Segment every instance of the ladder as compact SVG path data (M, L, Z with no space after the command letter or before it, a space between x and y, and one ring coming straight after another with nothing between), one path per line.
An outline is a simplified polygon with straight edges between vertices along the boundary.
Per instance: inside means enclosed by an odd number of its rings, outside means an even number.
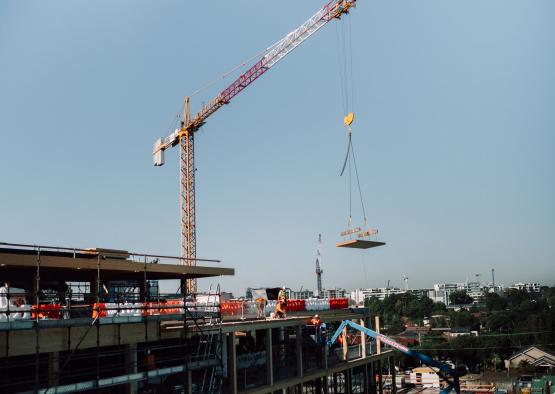
M210 285L206 307L206 312L208 312L208 318L205 322L205 327L208 326L208 332L204 343L203 360L218 359L220 364L204 369L203 376L200 388L201 393L215 394L221 391L223 359L221 354L222 346L222 332L220 306L220 286L218 285L216 291L212 293L212 288ZM198 354L201 354L202 340L199 343L199 350ZM217 326L217 332L213 329Z

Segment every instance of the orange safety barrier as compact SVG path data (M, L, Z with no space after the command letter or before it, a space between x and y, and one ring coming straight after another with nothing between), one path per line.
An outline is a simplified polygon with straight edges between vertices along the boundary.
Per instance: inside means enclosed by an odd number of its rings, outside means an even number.
M306 307L305 300L299 299L289 299L291 300L286 300L286 307L288 311L306 311Z
M183 301L181 300L167 300L166 302L160 303L160 314L178 314L183 313Z
M221 314L224 315L236 315L241 313L242 303L241 301L227 301L221 303Z
M94 303L93 306L92 314L92 318L94 319L98 317L106 317L107 314L106 309L105 303Z
M346 298L331 298L329 301L330 309L343 309L348 308L348 299Z
M61 319L61 308L60 304L40 304L38 311L38 318L41 319L47 318L50 319ZM32 310L32 319L37 319L37 305L33 305Z
M159 315L164 313L163 309L160 307L164 305L163 303L151 302L144 302L143 305L144 307L142 313L143 316L150 316Z

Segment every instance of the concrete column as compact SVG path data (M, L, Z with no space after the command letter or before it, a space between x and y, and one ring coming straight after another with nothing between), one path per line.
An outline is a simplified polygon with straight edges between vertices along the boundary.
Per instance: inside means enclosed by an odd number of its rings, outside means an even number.
M395 368L394 359L392 356L389 363L391 371L390 371L392 382L391 390L392 394L396 394L397 390L396 385L396 373Z
M366 336L364 332L362 330L360 334L361 340L361 356L362 358L366 358ZM364 319L360 319L360 325L363 327L365 327L365 321Z
M341 336L342 334L342 345L343 355L343 359L345 362L348 358L348 353L347 334L347 327L344 327Z
M303 366L303 361L302 340L302 326L297 326L296 329L296 351L297 373L297 377L303 377L304 373Z
M187 394L192 394L193 392L193 384L192 371L190 370L188 371L187 372Z
M236 339L235 332L231 332L228 336L228 353L229 357L228 368L229 382L230 394L237 394L238 390L237 385L237 372L236 349L236 343L235 345Z
M375 331L378 333L380 333L380 324L379 317L377 314L375 317ZM376 339L376 352L377 354L381 354L381 342L377 337Z
M328 380L328 375L325 375L322 379L323 392L324 394L328 394L329 393Z
M146 302L147 298L147 284L146 279L142 279L140 283L140 289L139 287L140 292L139 297L140 295L140 302Z
M93 303L95 302L99 302L99 292L97 279L97 275L96 274L93 276L91 276L90 283L90 289L91 299Z
M125 355L124 359L125 365L125 373L130 374L137 373L138 371L137 348L137 344L130 344L125 346ZM126 393L131 394L138 392L138 387L137 382L131 382L126 385L125 390Z
M348 393L352 393L352 369L348 369L344 371L345 388L345 392Z
M278 328L279 338L279 359L278 366L281 367L285 366L286 354L285 355L286 350L285 341L285 329L284 327L280 327Z
M383 385L382 368L382 364L381 360L378 360L378 392L379 394L383 394Z
M317 394L321 394L323 393L322 388L322 382L321 378L316 378L314 381L315 393Z
M368 394L370 393L369 384L370 386L369 379L369 364L365 364L364 366L362 380L363 378L363 392L364 394Z
M272 340L272 329L267 327L266 332L266 372L267 380L266 378L267 385L272 386L274 382L273 379L273 363Z
M48 354L48 387L54 387L59 385L59 371L60 367L59 362L59 352L52 352Z
M376 372L375 363L373 362L368 365L369 367L369 378L368 382L369 384L369 394L376 394L376 379L375 381L376 376Z

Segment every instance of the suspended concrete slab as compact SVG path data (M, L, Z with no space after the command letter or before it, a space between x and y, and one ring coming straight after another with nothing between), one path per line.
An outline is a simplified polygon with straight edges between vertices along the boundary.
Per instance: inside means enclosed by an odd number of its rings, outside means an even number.
M367 249L371 248L385 245L386 243L382 242L366 240L354 239L356 240L349 240L342 242L336 244L336 247L354 248L359 249Z

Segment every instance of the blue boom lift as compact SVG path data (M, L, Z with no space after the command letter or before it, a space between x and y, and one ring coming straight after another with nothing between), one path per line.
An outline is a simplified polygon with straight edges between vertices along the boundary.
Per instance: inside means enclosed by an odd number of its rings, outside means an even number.
M348 320L344 320L340 325L332 337L327 341L327 345L331 347L341 334L344 328L348 326L388 345L396 349L409 356L414 357L430 367L434 368L439 377L447 383L447 386L441 390L441 394L446 394L453 390L458 394L460 394L460 385L459 378L463 373L445 364L439 362L424 354L420 353L400 344L386 336Z

